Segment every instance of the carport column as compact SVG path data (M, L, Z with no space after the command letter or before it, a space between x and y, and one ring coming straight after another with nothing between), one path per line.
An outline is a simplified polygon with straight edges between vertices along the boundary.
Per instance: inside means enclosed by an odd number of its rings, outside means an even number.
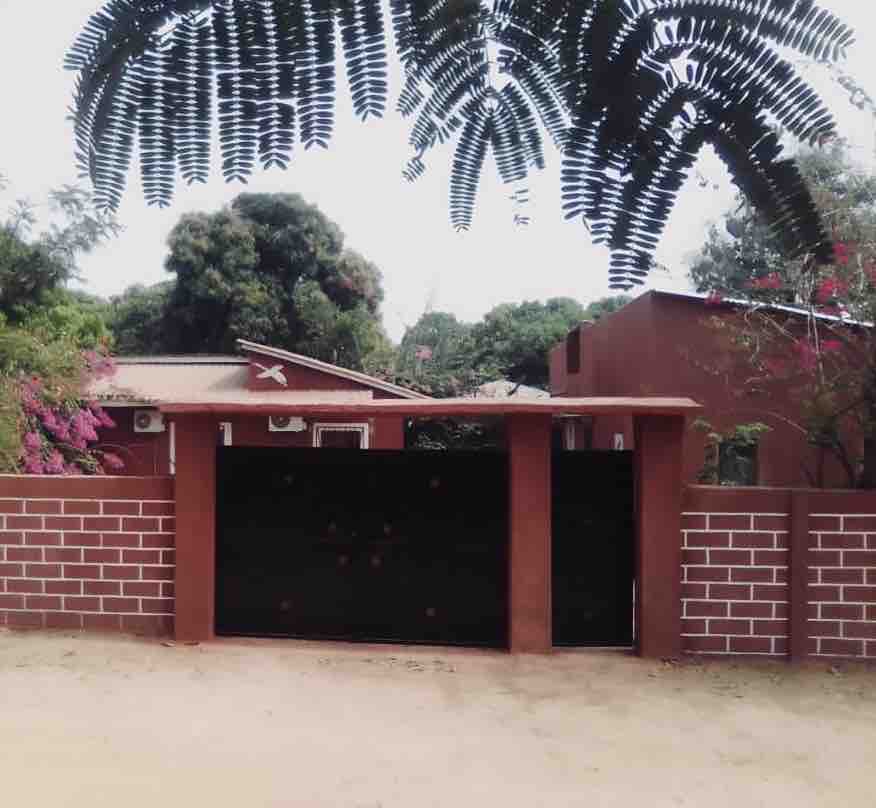
M212 638L214 630L215 572L216 449L218 437L218 423L210 416L186 416L175 417L176 465L175 489L176 493L176 529L175 630L176 638L181 641L204 641Z
M507 426L510 460L509 480L510 534L509 573L510 651L521 653L547 653L552 649L551 549L551 417L542 415L519 415L509 417Z
M637 649L640 656L651 658L673 658L681 655L681 528L682 454L684 431L684 417L644 416L635 419L636 519L637 546L636 555L636 609Z

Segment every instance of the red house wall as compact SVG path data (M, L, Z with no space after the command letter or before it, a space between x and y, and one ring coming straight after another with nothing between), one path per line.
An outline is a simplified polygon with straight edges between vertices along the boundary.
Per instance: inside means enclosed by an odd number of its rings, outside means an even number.
M114 408L108 411L116 424L115 429L101 429L99 447L119 454L125 462L125 469L120 473L124 476L165 476L170 474L169 459L170 444L168 427L163 433L135 433L133 428L134 408ZM311 447L313 442L312 424L305 432L269 432L267 416L229 416L222 419L232 424L232 445L268 447ZM403 416L387 416L366 419L370 426L370 449L403 449L405 440L404 429L405 420ZM335 423L344 421L337 418L323 418L318 423ZM217 443L220 436L217 429Z
M737 356L729 357L709 319L720 315L723 309L706 307L702 301L648 293L596 324L581 330L581 369L578 374L568 374L565 368L566 354L562 345L550 352L552 389L555 395L580 396L646 395L651 396L689 396L705 406L701 416L720 432L754 420L767 424L773 430L762 437L759 450L759 486L804 486L813 484L803 469L815 470L822 461L825 487L842 487L848 482L835 459L809 446L802 432L786 421L799 417L799 405L787 394L741 397L745 374ZM705 459L706 435L689 424L685 440L682 479L694 484ZM625 448L634 448L631 419L598 419L594 426L594 449L612 449L613 434L623 433Z

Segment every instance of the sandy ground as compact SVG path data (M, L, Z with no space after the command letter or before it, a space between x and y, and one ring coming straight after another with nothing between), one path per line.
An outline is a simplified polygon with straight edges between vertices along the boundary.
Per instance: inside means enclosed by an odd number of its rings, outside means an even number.
M780 664L663 664L605 652L562 653L549 658L522 658L468 651L309 644L289 641L224 641L196 648L130 638L0 631L0 792L4 805L65 807L294 806L361 808L599 806L795 806L868 806L876 804L876 675L873 667L813 665L802 670Z

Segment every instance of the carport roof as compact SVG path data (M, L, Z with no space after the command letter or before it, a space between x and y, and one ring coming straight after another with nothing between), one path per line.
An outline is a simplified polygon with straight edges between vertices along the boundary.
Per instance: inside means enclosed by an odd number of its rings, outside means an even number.
M557 398L529 400L452 398L448 399L416 399L408 400L376 399L341 402L260 402L256 403L183 401L158 405L163 412L170 414L211 414L218 415L241 414L364 417L387 415L400 415L410 417L479 417L521 415L660 415L664 416L693 414L702 407L690 398L644 397L620 397L564 398Z

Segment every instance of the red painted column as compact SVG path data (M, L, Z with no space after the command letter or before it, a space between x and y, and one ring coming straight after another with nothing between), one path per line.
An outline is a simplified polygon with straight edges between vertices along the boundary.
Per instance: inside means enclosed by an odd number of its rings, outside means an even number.
M175 635L179 641L203 641L211 639L214 633L215 585L215 537L216 449L218 437L218 422L211 416L179 416L175 418L176 468L175 486L176 498L176 524Z
M636 574L636 607L637 649L640 656L651 658L673 658L681 654L681 532L682 454L684 431L684 417L644 416L635 419L636 511L637 523Z
M371 426L371 449L404 449L405 443L405 417L398 415L372 418L370 422Z
M510 536L509 559L509 642L511 651L517 653L548 653L552 650L551 544L551 417L540 415L509 416L507 425L510 461L509 480Z

